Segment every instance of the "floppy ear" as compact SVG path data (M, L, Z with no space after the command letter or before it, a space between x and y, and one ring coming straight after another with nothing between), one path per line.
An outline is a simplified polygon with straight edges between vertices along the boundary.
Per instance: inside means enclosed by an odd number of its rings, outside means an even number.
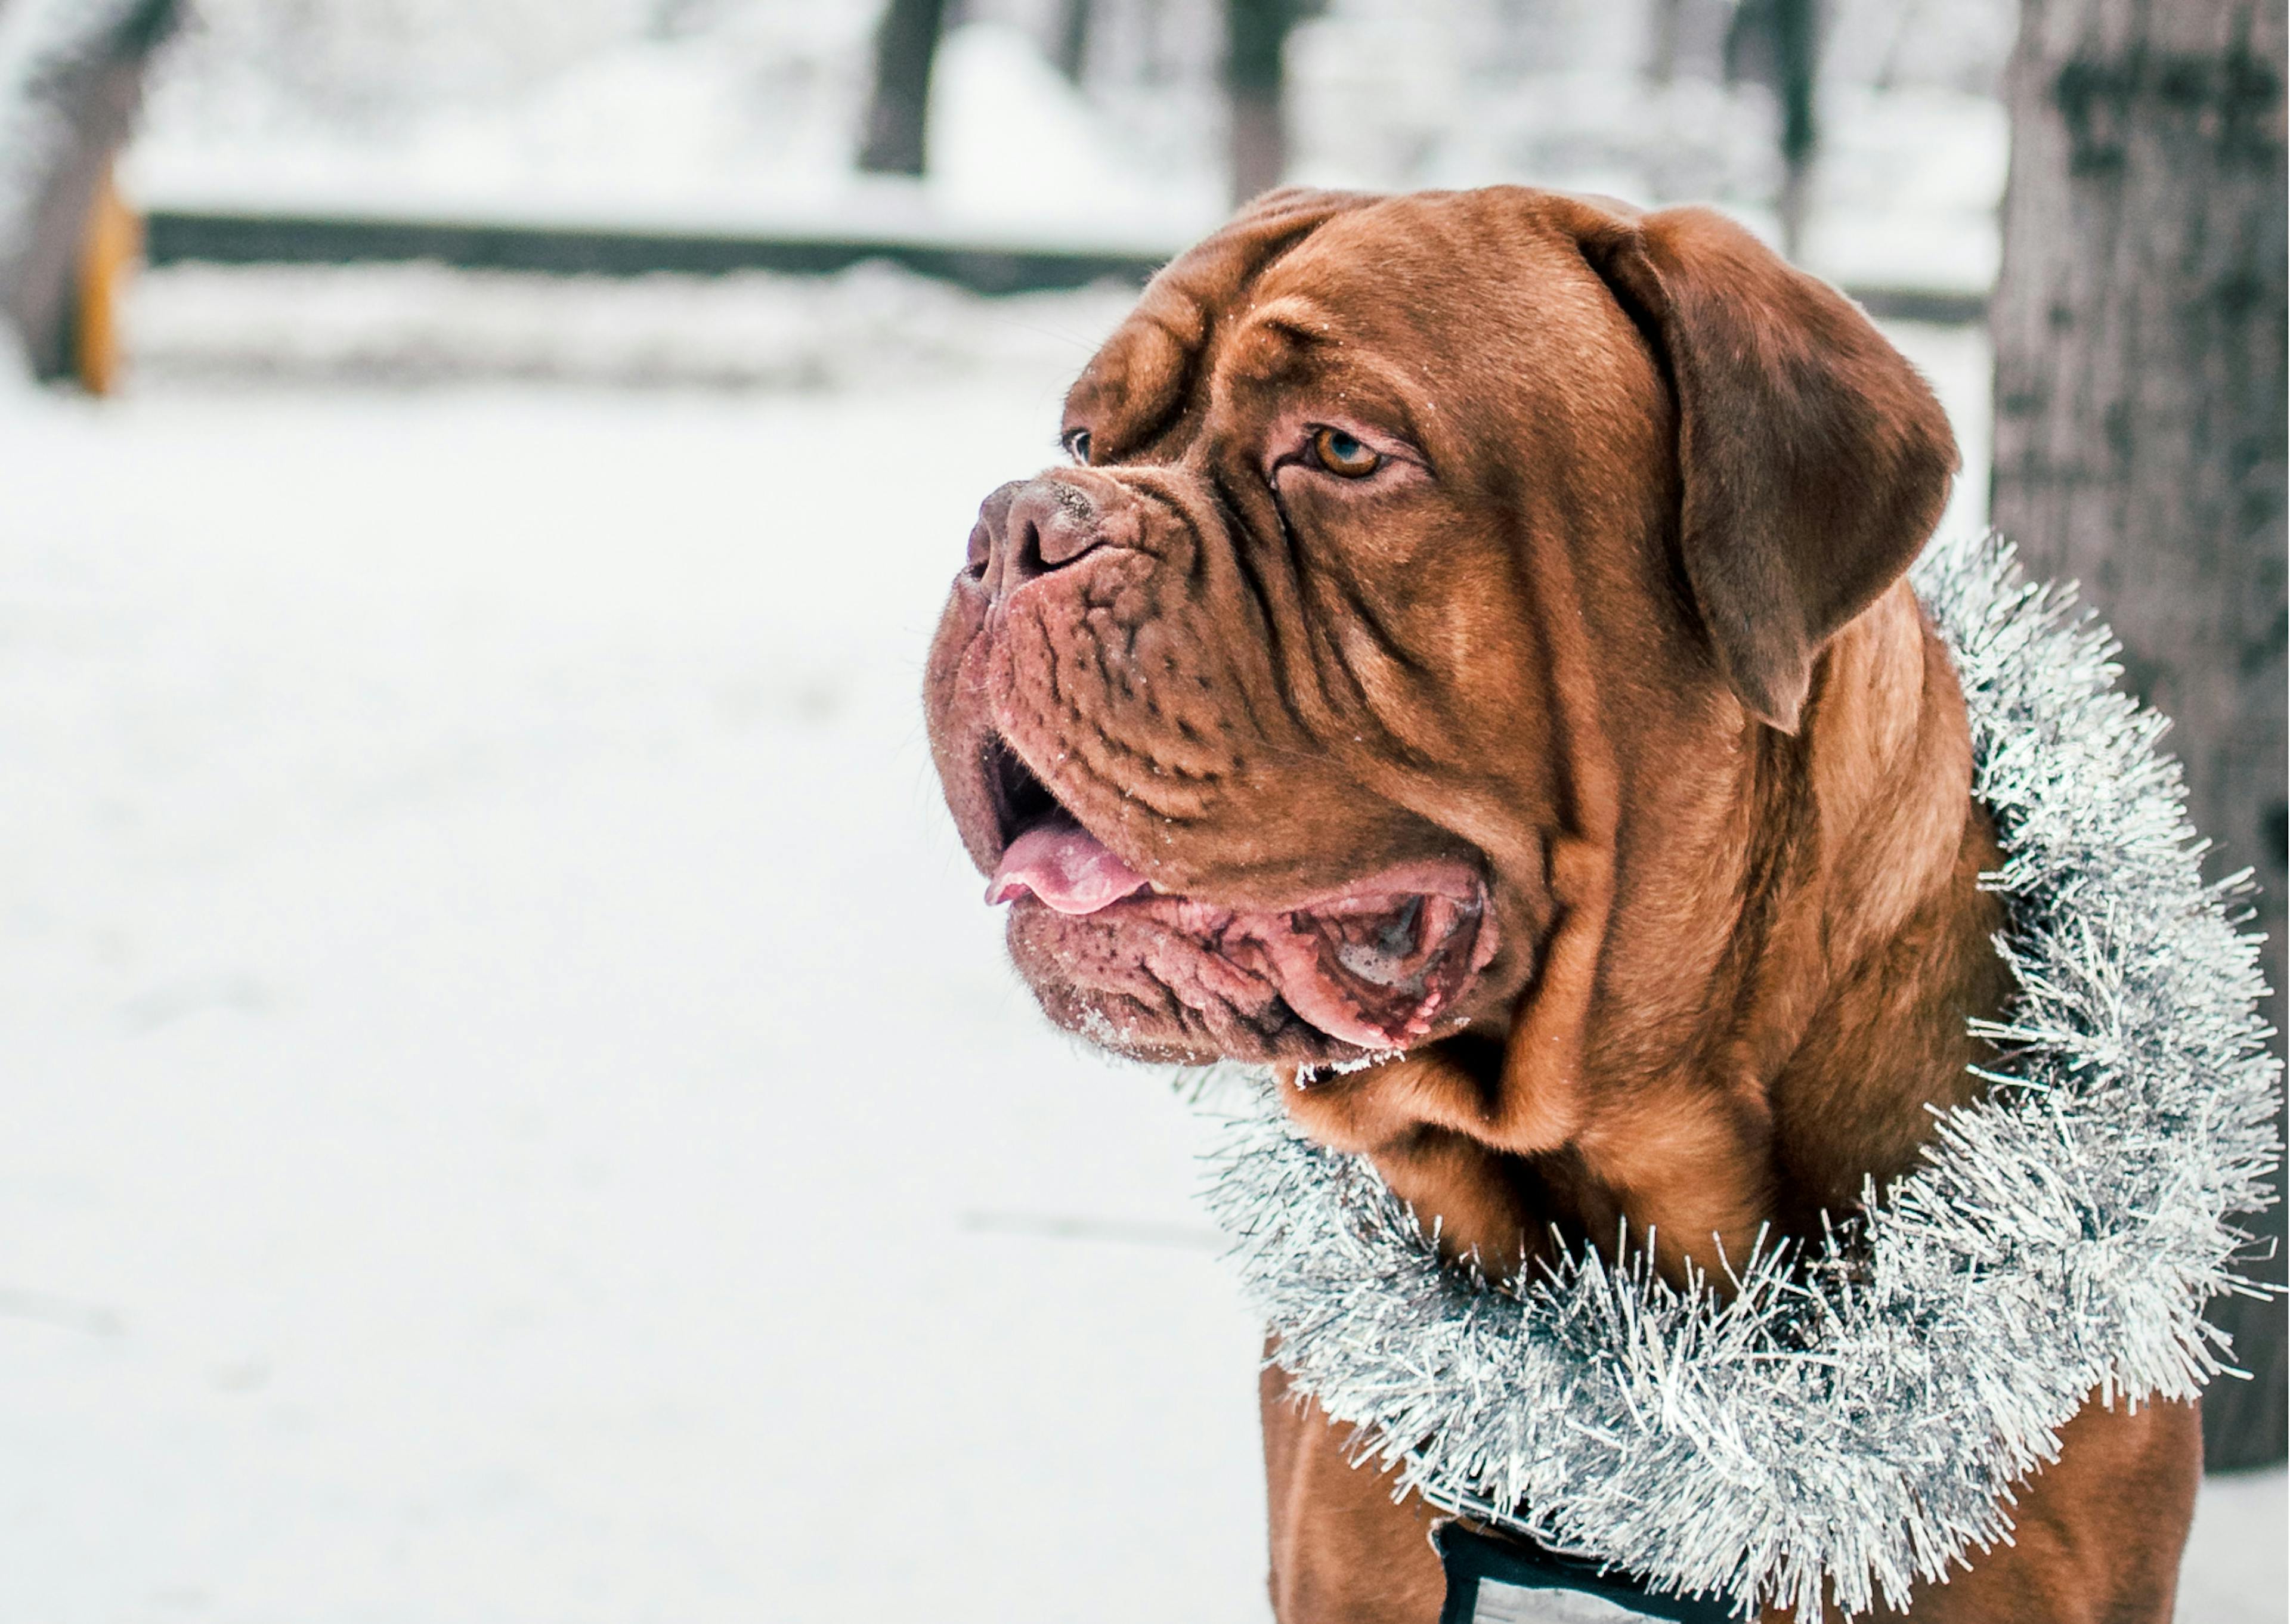
M1684 571L1724 674L1747 709L1770 725L1794 733L1822 647L1907 568L1937 523L1959 459L1947 419L1924 380L1855 307L1829 285L1792 268L1740 227L1708 209L1683 208L1604 222L1583 235L1583 252L1661 356L1675 397L1682 498L1678 540Z

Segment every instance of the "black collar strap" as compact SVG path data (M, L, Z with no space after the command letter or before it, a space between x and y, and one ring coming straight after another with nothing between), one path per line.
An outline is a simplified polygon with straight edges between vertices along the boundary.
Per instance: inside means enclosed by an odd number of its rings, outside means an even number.
M1494 1537L1451 1521L1437 1526L1433 1536L1446 1577L1446 1596L1438 1624L1629 1624L1632 1620L1668 1620L1674 1624L1737 1624L1734 1611L1715 1601L1648 1594L1624 1573L1551 1551L1515 1536Z

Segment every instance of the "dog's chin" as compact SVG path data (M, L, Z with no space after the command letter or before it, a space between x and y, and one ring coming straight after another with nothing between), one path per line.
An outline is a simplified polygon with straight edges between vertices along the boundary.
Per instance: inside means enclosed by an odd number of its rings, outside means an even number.
M1461 1025L1461 1008L1495 949L1495 932L1479 877L1462 865L1413 863L1290 908L1235 908L1142 888L1078 911L1069 898L1020 894L1012 900L1007 935L1013 961L1053 1021L1114 1052L1139 1059L1197 1064L1221 1060L1326 1067L1404 1049Z

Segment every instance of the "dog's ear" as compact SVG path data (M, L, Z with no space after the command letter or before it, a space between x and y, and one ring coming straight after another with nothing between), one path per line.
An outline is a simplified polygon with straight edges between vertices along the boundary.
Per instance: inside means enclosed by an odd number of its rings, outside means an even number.
M1946 417L1922 378L1854 305L1829 285L1794 269L1739 227L1708 209L1681 208L1623 219L1608 215L1581 234L1585 255L1659 352L1676 399L1681 498L1678 538L1682 565L1726 678L1750 712L1781 731L1795 732L1814 660L1826 642L1900 576L1940 518L1958 456Z

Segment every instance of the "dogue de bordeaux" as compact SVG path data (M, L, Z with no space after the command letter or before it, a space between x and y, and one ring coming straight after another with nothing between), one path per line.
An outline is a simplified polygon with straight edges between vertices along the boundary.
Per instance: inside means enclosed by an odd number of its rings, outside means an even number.
M1309 1135L1368 1157L1453 1252L1501 1270L1533 1259L1545 1236L1654 1231L1663 1268L1742 1254L1761 1223L1801 1235L1914 1160L1931 1115L1972 1092L1966 1017L1997 1012L2008 981L1990 944L1998 906L1975 882L1998 852L1970 788L1967 721L1949 660L1902 576L1937 522L1958 458L1949 425L1924 381L1852 304L1714 213L1501 188L1419 196L1275 192L1162 271L1067 396L1063 465L987 497L929 658L925 701L937 768L963 838L1007 916L1011 954L1053 1020L1130 1056L1317 1069L1283 1097ZM2062 1456L2019 1491L2014 1537L1913 1598L1915 1620L2165 1624L2200 1472L2193 1407L2094 1403L2067 1427ZM1432 1624L1443 1602L1429 1508L1348 1460L1345 1435L1268 1371L1262 1390L1274 1607L1283 1624Z

